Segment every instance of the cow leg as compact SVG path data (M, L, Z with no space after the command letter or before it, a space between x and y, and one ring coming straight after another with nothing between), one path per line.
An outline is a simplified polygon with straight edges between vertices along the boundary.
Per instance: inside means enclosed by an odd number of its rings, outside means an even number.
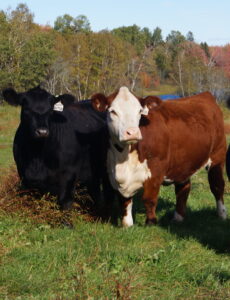
M160 185L150 181L147 181L144 185L143 201L146 209L146 225L154 225L157 223L156 210L158 199L158 195L160 187Z
M124 227L129 227L133 226L132 208L133 203L132 198L125 198L120 195L120 200L122 208L122 220L121 220L123 228Z
M101 193L100 184L100 180L95 179L87 183L87 190L89 194L93 201L94 205L98 206L100 204L101 200Z
M114 214L114 201L115 197L118 192L117 192L113 189L111 184L108 178L108 176L104 176L103 179L102 183L103 197L103 218L106 220L111 220L111 221L113 224L117 224L117 214ZM118 197L120 197L119 195Z
M190 179L185 182L181 183L175 183L176 202L176 209L174 213L173 221L180 222L184 220L186 209L186 205L189 194L191 188L191 184Z
M70 209L72 206L74 199L74 192L75 188L76 178L75 174L68 175L66 174L61 177L60 184L58 199L58 204L59 204L61 209L64 210Z
M223 197L225 184L223 176L223 169L222 165L218 164L218 165L213 166L209 169L208 174L208 178L211 191L216 199L217 213L220 218L225 219L227 218L227 212L224 203L224 201Z

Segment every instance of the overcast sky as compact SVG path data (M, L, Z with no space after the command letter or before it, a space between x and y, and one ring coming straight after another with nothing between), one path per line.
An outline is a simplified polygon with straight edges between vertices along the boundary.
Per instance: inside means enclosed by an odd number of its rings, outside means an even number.
M196 42L206 42L210 45L224 45L230 42L230 0L27 0L23 1L7 0L0 0L0 9L5 10L10 7L14 10L18 3L26 3L30 10L34 15L35 22L44 25L48 24L52 26L57 17L66 14L76 17L81 14L85 15L88 19L94 32L104 29L112 29L121 26L127 26L135 24L142 28L147 26L151 31L158 26L162 29L164 39L169 34L171 30L179 30L182 34L186 35L188 31L192 31L194 35Z

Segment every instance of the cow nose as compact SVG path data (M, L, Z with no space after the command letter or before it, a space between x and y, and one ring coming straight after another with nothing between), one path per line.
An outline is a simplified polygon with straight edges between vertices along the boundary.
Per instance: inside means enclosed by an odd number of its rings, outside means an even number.
M49 130L45 128L40 128L36 129L35 133L37 137L47 137L49 134Z
M130 127L132 128L128 128L125 132L124 135L124 139L125 141L134 140L140 140L141 138L141 133L139 128L137 127Z

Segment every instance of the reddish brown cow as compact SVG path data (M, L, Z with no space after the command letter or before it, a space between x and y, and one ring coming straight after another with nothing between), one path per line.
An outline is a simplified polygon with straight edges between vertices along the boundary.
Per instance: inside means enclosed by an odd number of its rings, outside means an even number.
M92 103L97 110L108 110L107 121L110 134L110 144L108 152L107 163L109 176L113 188L119 191L123 199L123 208L122 225L127 226L133 226L132 212L132 197L140 188L144 187L143 198L146 209L146 224L156 224L156 209L159 190L161 185L173 183L175 187L176 199L176 208L173 220L182 221L185 215L186 204L190 189L190 178L198 169L205 167L208 172L208 177L210 188L216 200L218 215L224 220L227 216L223 198L224 188L223 169L226 152L226 144L222 113L215 101L214 97L208 92L178 100L162 101L156 97L148 97L144 99L137 99L126 87L122 87L119 91L108 97L102 94L97 94L92 97Z

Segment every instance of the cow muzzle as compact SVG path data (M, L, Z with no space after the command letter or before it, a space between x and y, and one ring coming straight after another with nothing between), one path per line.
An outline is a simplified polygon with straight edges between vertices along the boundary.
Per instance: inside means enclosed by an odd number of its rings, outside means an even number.
M37 130L36 128L35 135L38 139L39 138L48 137L49 133L49 130L46 128L38 128Z
M137 127L131 127L127 129L123 132L121 140L123 142L131 143L135 143L142 139L142 137L140 129Z

